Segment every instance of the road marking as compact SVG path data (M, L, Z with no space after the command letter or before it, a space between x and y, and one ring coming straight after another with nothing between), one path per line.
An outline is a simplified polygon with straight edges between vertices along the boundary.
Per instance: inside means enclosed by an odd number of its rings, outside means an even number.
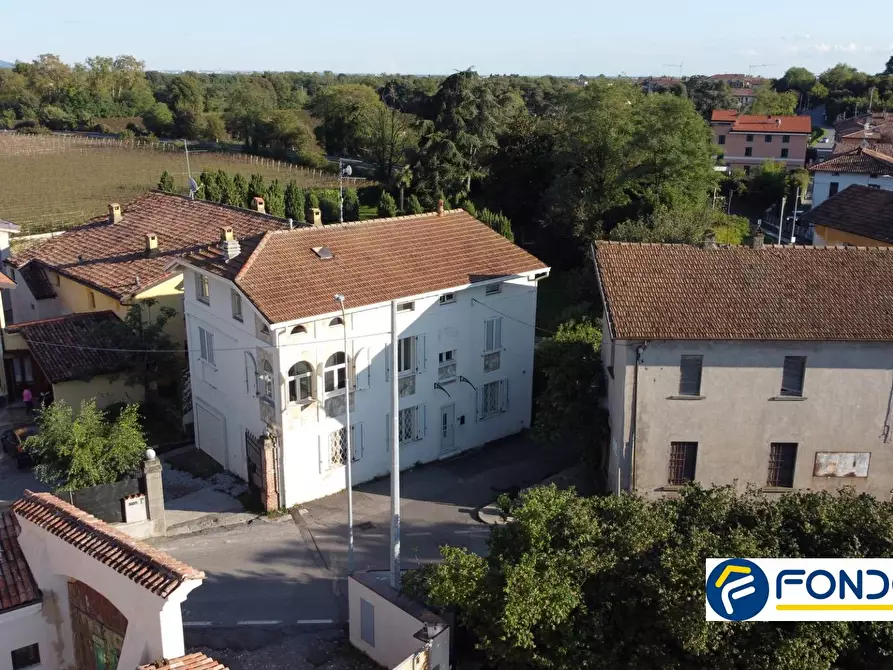
M299 620L295 623L300 624L331 624L335 621L331 619L305 619L303 620Z
M238 621L236 625L278 625L283 622L280 620L250 620L246 621Z
M490 529L488 528L486 529L459 530L453 532L456 534L463 534L467 535L476 534L490 534Z
M433 535L433 532L417 532L413 533L405 533L404 536L407 537L412 537L429 536Z
M210 626L213 626L213 622L207 621L184 621L182 625L185 627Z

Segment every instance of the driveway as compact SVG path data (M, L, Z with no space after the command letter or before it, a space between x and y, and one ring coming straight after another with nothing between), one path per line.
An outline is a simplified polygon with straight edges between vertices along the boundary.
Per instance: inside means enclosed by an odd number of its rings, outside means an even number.
M342 493L306 504L293 513L294 520L281 523L255 522L239 529L213 534L156 541L158 547L207 574L204 585L191 593L183 608L186 626L320 626L344 620L344 580L347 570L346 493ZM522 434L493 443L480 450L443 462L436 462L404 472L401 477L402 567L409 568L439 560L439 547L445 544L464 546L480 554L486 553L489 527L478 522L473 515L476 509L494 500L502 492L537 484L551 475L576 463L579 458L572 448L556 444L543 445ZM357 486L354 492L355 570L389 567L390 482L387 478Z

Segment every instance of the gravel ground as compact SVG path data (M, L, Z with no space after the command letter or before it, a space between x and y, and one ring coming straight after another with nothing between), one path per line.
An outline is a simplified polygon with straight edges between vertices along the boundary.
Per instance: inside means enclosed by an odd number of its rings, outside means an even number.
M233 474L227 472L217 473L205 479L195 477L188 472L172 468L167 462L163 463L162 477L165 500L173 500L195 492L203 488L214 488L235 498L248 491L248 485Z

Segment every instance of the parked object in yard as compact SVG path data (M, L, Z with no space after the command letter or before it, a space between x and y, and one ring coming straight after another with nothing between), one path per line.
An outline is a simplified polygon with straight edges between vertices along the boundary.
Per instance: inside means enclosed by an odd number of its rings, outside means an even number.
M33 458L31 454L24 449L24 444L28 437L37 434L39 430L38 426L31 424L27 424L14 428L7 429L0 436L0 443L2 443L3 449L6 453L15 458L19 469L25 469L33 466Z

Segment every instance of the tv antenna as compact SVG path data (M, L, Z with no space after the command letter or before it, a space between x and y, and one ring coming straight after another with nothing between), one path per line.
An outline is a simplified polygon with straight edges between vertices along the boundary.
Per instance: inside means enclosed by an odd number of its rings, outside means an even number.
M669 67L678 68L679 70L679 77L681 80L682 76L682 68L684 63L680 62L679 64L663 64L664 67Z
M774 64L755 64L753 65L749 65L748 68L748 77L752 76L752 71L755 67L756 68L774 67L776 65Z

